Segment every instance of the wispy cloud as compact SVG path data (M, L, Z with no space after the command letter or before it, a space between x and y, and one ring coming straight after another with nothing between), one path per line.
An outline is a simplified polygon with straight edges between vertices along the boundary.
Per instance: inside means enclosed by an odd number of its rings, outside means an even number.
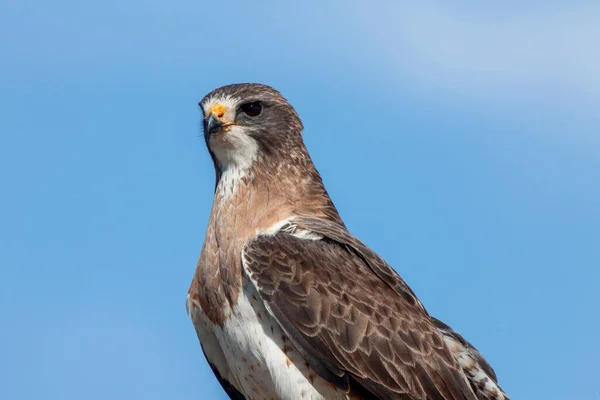
M479 90L492 90L496 93L505 89L525 94L546 96L550 93L576 97L582 101L600 102L600 48L597 43L600 36L600 5L594 1L589 3L535 4L522 5L518 3L498 5L474 4L461 8L440 2L380 2L377 6L377 14L366 12L357 7L357 18L365 36L377 48L378 56L383 57L390 66L415 79L418 84L463 91Z

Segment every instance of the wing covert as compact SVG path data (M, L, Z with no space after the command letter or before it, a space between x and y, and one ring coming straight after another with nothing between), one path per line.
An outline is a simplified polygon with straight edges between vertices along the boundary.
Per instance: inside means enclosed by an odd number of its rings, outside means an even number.
M476 399L456 361L446 347L440 334L431 319L414 294L396 273L375 253L355 238L342 226L326 221L300 217L273 235L259 235L244 246L242 257L245 272L255 285L268 310L279 323L295 345L318 374L340 388L350 390L355 385L381 399L413 398L448 399ZM310 232L316 235L303 235L298 232Z

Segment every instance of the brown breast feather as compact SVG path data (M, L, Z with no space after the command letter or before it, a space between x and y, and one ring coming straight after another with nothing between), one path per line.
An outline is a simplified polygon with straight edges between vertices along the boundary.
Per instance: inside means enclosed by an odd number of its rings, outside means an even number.
M218 186L223 183L218 181L204 243L188 293L191 299L200 306L210 321L221 326L227 317L227 310L235 305L241 285L242 266L240 257L243 246L259 232L263 232L278 222L295 215L317 216L343 224L322 183L320 176L312 164L307 153L296 158L296 162L273 165L266 163L259 163L252 170L250 176L239 181L233 194L225 197Z

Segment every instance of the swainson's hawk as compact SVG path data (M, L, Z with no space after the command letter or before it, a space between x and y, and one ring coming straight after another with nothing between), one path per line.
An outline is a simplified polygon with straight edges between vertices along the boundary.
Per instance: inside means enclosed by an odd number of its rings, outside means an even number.
M204 137L216 171L214 201L203 246L187 299L187 307L208 362L230 398L252 400L275 399L467 399L509 399L499 387L493 370L476 349L444 323L431 317L409 287L386 262L347 230L328 194L302 140L302 123L292 106L273 88L257 84L238 84L217 88L200 102L204 120Z

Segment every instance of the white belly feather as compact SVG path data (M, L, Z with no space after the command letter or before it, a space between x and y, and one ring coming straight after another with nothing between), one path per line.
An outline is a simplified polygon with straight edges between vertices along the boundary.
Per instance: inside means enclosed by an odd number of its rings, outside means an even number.
M231 315L222 328L216 327L215 332L232 372L236 377L248 399L287 399L291 400L304 399L343 399L347 396L325 382L310 369L288 339L278 324L268 313L254 286L244 275L243 280L243 289L239 295L237 305Z
M279 325L268 313L254 286L244 275L243 280L243 288L238 295L238 302L222 327L214 325L205 318L201 310L197 313L191 310L193 320L199 317L205 320L202 325L207 328L199 336L209 360L218 367L222 375L226 376L249 400L264 400L271 399L294 400L304 399L321 400L347 399L347 395L326 382L311 370L286 336Z

